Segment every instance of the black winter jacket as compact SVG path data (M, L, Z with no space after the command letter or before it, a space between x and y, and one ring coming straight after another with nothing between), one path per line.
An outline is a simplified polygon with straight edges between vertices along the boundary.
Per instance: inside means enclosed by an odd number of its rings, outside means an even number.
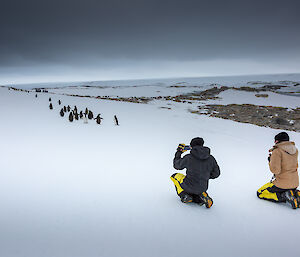
M197 145L192 148L190 154L185 155L182 159L181 156L182 152L178 151L176 153L173 161L173 165L175 169L180 170L186 168L186 175L181 186L187 193L196 194L200 194L208 189L208 180L216 178L220 175L220 170L218 165L214 157L210 153L210 149L207 147Z

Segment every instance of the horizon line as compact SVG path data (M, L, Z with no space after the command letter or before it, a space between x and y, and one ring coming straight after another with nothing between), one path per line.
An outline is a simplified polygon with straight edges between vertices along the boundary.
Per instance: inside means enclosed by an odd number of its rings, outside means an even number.
M245 74L225 75L212 75L206 76L208 75L201 76L197 76L185 77L187 76L181 77L162 77L148 78L150 77L143 78L123 79L111 79L97 80L99 79L91 80L77 80L71 81L73 80L66 81L62 81L40 82L22 83L18 83L0 84L0 85L4 86L21 85L47 84L64 83L78 83L99 82L104 82L125 81L131 81L152 80L156 80L163 79L161 80L174 79L185 79L204 78L208 78L229 77L233 77L254 76L275 75L295 75L300 74L300 71L299 73L295 73L291 72L293 73L263 73Z

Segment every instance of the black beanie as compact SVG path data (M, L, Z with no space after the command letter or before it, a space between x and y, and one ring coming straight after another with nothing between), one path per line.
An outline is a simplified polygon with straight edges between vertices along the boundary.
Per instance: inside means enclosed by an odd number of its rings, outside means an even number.
M287 133L286 132L282 132L278 134L275 136L275 141L278 141L278 143L284 141L289 141L289 137Z
M203 146L204 142L203 138L197 137L195 138L193 138L190 143L190 146L193 147L197 145Z

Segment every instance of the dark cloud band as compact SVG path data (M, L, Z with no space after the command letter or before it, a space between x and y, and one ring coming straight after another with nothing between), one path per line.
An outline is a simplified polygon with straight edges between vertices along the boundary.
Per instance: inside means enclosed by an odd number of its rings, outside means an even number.
M3 1L0 11L0 66L4 67L42 64L53 65L57 64L74 65L100 64L104 59L119 60L125 59L138 61L148 59L163 60L197 60L195 61L232 58L269 59L282 55L287 58L300 54L300 40L298 11L300 6L299 1L240 1L160 0L129 0L125 1L119 0L69 0L35 1L11 0Z

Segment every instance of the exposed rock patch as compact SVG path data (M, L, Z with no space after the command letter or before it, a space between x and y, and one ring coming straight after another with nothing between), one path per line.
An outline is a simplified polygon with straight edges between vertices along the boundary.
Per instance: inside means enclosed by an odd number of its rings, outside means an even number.
M266 94L255 94L256 97L258 97L266 98L270 95Z
M245 123L249 123L254 124L259 126L268 127L276 129L280 129L300 132L300 108L292 109L280 107L268 106L260 106L249 104L230 104L228 105L214 105L198 106L198 110L194 111L190 110L190 112L199 114L204 115L208 115L212 117L216 117L225 119L229 119L235 121Z

